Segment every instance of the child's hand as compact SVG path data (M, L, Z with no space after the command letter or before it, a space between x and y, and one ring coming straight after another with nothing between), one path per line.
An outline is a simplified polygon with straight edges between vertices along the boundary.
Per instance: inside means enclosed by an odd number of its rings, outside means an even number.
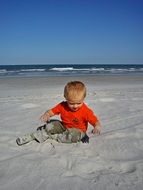
M97 134L100 135L101 131L101 125L98 123L94 128L92 131L93 134Z
M45 112L40 118L40 119L42 122L46 122L50 121L50 116L48 112Z

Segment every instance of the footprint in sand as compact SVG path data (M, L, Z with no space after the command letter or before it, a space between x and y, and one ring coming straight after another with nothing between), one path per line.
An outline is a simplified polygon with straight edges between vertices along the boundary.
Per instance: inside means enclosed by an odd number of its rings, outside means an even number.
M112 169L114 172L125 173L134 173L136 170L136 165L132 163L128 163L126 162L124 163L124 162L117 165L114 165Z

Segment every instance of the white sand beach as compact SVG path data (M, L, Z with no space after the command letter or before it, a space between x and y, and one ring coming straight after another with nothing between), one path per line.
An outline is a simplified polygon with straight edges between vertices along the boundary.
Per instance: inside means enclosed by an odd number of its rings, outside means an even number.
M0 190L65 190L143 190L143 76L126 76L95 76L89 77L85 76L77 77L42 77L24 78L20 77L14 78L0 78ZM23 146L18 146L15 141L17 137L35 130L38 126L42 124L39 118L46 110L52 107L59 102L63 100L63 89L65 84L72 80L80 80L86 83L88 92L85 102L90 106L99 117L103 127L102 132L100 136L93 136L91 133L92 126L89 126L88 131L90 138L89 144L78 143L76 144L61 144L52 140L48 140L41 144L34 141Z

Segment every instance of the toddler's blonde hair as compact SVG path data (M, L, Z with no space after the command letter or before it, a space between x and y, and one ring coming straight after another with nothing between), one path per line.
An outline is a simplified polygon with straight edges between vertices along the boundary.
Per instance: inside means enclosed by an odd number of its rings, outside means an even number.
M70 81L72 82L68 82L65 87L64 90L64 95L65 99L75 99L79 98L79 97L84 99L86 96L86 88L84 84L85 83L83 83L79 81Z

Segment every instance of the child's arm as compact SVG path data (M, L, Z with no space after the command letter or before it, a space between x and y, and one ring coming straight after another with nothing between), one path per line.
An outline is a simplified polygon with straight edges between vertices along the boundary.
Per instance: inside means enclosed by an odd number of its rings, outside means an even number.
M41 121L46 122L50 120L50 117L54 116L54 112L53 114L52 110L49 110L47 111L40 117Z
M101 127L102 129L100 122L98 120L93 127L95 128L92 130L93 135L94 134L100 134L101 132Z

